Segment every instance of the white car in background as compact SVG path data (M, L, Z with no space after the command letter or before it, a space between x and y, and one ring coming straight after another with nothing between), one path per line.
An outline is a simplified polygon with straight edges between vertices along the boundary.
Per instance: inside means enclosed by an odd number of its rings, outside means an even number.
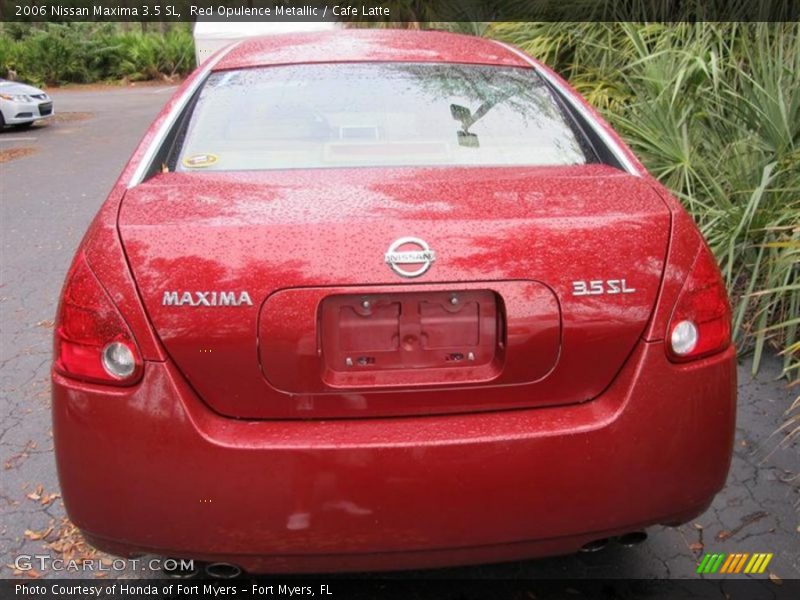
M31 125L34 121L52 116L54 112L52 99L43 91L27 84L0 79L0 129L7 125L19 127L25 127Z

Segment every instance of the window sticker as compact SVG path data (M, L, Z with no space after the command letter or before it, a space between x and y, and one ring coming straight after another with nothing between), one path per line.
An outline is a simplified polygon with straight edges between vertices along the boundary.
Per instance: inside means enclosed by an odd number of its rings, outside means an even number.
M184 158L182 162L185 167L192 168L204 168L213 165L218 162L219 159L217 155L209 153L202 154L197 154Z

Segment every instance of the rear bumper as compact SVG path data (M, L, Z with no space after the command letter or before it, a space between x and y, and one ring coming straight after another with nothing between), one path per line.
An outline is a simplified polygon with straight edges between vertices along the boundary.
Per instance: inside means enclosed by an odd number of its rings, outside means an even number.
M588 541L661 523L683 522L702 512L725 482L730 462L735 422L735 358L733 350L684 366L667 362L662 344L641 342L608 391L586 404L478 414L332 421L238 421L216 415L201 402L169 363L147 363L144 381L132 389L113 391L54 377L53 415L57 462L64 500L71 519L99 546L119 554L151 553L234 563L254 572L392 569L497 561L573 552Z

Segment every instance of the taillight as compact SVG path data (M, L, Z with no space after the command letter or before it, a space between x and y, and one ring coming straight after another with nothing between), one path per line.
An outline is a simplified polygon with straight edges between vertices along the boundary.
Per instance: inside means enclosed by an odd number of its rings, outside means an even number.
M721 351L728 347L731 341L731 312L726 290L718 267L711 252L705 247L701 247L700 251L678 297L669 324L666 339L667 352L671 360L678 362L689 361Z
M81 253L76 259L69 273L63 290L55 327L55 349L54 367L57 372L69 377L91 382L121 385L132 385L142 376L143 362L139 350L128 326L88 266Z

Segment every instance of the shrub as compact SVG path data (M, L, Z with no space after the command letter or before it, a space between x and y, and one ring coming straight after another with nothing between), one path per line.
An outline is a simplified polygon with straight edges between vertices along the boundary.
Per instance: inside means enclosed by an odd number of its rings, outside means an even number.
M800 308L800 40L798 24L721 23L641 24L619 23L496 23L489 26L487 35L515 43L558 70L610 120L651 172L680 198L699 224L723 270L734 305L734 335L740 351L753 353L753 370L757 372L765 346L774 346L783 356L785 375L800 378L798 331Z
M38 85L56 85L73 82L82 83L121 79L140 80L167 78L185 75L194 68L194 44L190 31L184 27L173 28L166 32L126 32L117 24L76 23L64 24L49 23L36 25L6 24L0 34L0 76L10 69L16 71L19 79Z

